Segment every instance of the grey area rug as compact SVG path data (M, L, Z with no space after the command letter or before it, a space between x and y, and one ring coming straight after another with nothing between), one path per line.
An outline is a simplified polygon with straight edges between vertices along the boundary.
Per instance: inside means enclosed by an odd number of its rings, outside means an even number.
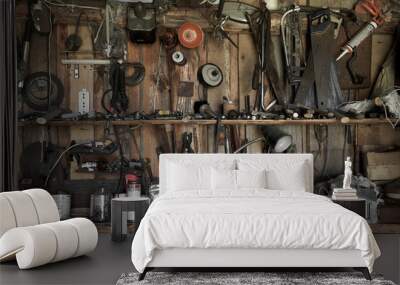
M178 285L194 284L231 285L261 284L274 285L295 285L302 284L347 285L369 284L378 285L396 285L393 282L385 280L380 276L374 276L372 281L366 280L361 273L355 272L320 272L316 273L312 272L247 272L148 272L144 280L138 281L139 273L133 273L123 274L115 285L141 285L154 284L161 285L165 284Z

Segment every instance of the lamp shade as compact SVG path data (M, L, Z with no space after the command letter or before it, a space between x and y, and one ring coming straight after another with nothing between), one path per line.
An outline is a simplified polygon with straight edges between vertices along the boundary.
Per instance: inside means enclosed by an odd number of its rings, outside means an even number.
M275 126L264 126L262 129L263 134L267 141L272 147L273 145L273 151L276 153L282 153L289 149L292 145L293 141L291 136L285 133L277 127Z

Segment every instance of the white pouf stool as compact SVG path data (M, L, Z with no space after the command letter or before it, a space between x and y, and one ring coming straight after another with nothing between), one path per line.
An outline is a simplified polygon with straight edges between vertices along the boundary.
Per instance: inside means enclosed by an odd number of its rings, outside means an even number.
M98 239L98 233L96 227L90 220L83 218L75 218L63 221L60 221L57 207L54 200L47 191L40 189L29 189L31 190L7 192L0 193L0 261L4 261L16 258L18 265L20 269L26 269L83 255L93 251L96 247Z

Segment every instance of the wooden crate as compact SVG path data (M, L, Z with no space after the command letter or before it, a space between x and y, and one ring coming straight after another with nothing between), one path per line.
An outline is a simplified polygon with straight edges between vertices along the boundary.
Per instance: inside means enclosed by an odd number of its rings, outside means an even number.
M380 153L376 152L370 152L366 153L365 160L365 171L369 179L374 181L378 180L392 180L400 177L400 151L395 151L391 152L384 152Z

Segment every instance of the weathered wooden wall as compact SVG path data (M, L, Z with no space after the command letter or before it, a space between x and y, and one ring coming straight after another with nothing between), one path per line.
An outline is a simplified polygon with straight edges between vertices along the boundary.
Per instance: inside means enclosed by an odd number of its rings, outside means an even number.
M129 111L150 113L157 109L174 109L177 98L177 85L179 81L191 81L195 83L193 102L202 98L202 86L198 84L196 73L199 66L207 62L215 63L223 70L224 82L219 87L208 90L208 98L212 108L217 110L222 102L222 97L227 96L238 106L238 110L244 110L244 96L251 93L251 82L256 56L250 33L246 31L230 32L230 35L240 48L236 49L227 41L216 40L207 32L203 43L199 48L191 50L180 47L189 62L184 66L175 66L171 69L167 68L168 55L164 48L160 48L159 41L151 45L139 45L128 42L128 61L140 61L146 68L146 77L140 85L126 88L129 99ZM51 40L51 69L63 82L66 95L62 106L77 110L77 93L79 89L86 86L93 94L93 108L97 111L103 111L101 107L101 97L105 89L104 69L98 68L94 70L87 66L81 66L81 76L88 76L76 82L70 76L70 67L61 64L61 58L65 57L64 42L68 34L74 30L73 26L56 19ZM142 126L133 130L128 127L118 127L126 146L124 149L126 158L149 158L154 175L158 175L158 161L156 153L156 147L166 142L160 138L160 126ZM73 138L78 141L89 138L104 139L104 126L81 125L72 127L38 127L20 128L21 147L44 137L58 145L67 146ZM368 127L350 127L352 135L348 141L344 141L345 126L327 126L328 132L327 138L328 158L325 168L325 175L342 173L343 157L354 153L360 143L360 136L369 131ZM165 126L173 131L177 139L176 149L180 151L181 145L180 139L183 132L188 131L197 134L196 152L202 153L213 152L214 126L194 125L185 125ZM292 135L298 152L311 152L316 154L318 150L318 142L315 137L315 131L318 127L308 126L286 126L281 128ZM31 63L31 72L47 70L46 37L34 35L32 42ZM372 37L372 76L376 77L377 67L381 64L391 42L391 34L377 34ZM260 128L255 126L238 126L242 140L260 136ZM348 7L352 1L324 1L311 1L307 4L322 6L326 5ZM378 129L384 138L399 138L399 134L394 132L389 126L378 126L373 129ZM91 49L90 35L87 26L83 25L80 32L84 42L82 50ZM345 94L350 93L350 99L363 99L369 90L344 90ZM321 154L316 155L316 175L320 175L326 157L323 150ZM261 152L261 145L253 145L247 150L252 153ZM167 82L156 88L155 83L158 72L162 82ZM87 58L94 55L77 53L74 57ZM23 25L22 19L18 26L21 32ZM392 143L399 144L400 140L392 139ZM374 137L379 142L372 142L379 145L380 138ZM322 131L326 131L325 127L319 127ZM323 143L322 149L327 144ZM255 3L259 1L249 1Z

